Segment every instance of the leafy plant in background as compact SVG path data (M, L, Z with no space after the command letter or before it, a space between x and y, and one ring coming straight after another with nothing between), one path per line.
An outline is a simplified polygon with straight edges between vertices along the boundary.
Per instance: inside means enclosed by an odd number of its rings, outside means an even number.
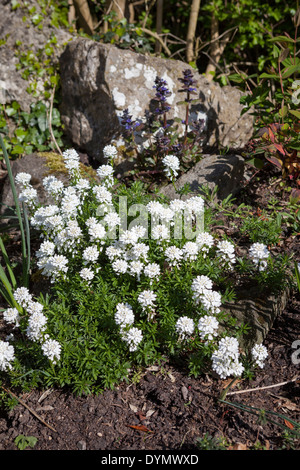
M59 94L59 78L57 52L57 39L54 28L65 27L69 26L67 21L68 3L63 1L59 5L54 1L38 0L35 5L13 0L11 7L13 11L19 9L24 12L23 21L29 26L42 30L45 24L52 26L54 30L50 30L48 39L42 46L35 49L19 40L15 40L14 52L16 59L16 68L27 83L27 91L32 97L32 103L29 111L22 109L19 102L15 101L0 105L0 130L6 147L11 158L38 151L50 150L54 148L53 137L59 146L63 145L62 139L63 129L58 108ZM49 123L50 117L48 112L51 107L51 122ZM4 156L0 149L0 158ZM51 137L50 127L53 134Z
M107 15L103 15L103 21L107 21L109 25L109 29L105 32L101 33L96 33L93 35L93 39L106 43L114 44L123 49L130 49L140 53L151 53L153 50L153 41L151 42L143 32L142 29L134 24L129 23L126 18L118 19L114 11Z
M45 151L51 149L55 149L50 129L50 122L49 109L46 103L41 101L31 104L31 111L27 113L21 110L19 103L15 101L8 105L0 105L0 111L2 111L2 115L0 115L0 129L6 148L13 159L24 154L29 154L36 151ZM54 107L51 114L51 125L54 138L59 146L63 146L62 136L63 132L60 116L58 109ZM3 150L0 154L3 158Z
M242 101L246 106L244 113L253 105L257 131L251 144L252 146L249 162L258 168L262 168L266 160L280 169L283 183L293 188L292 197L300 198L300 151L299 136L300 126L299 122L300 116L298 95L300 88L300 81L296 79L300 71L300 60L297 53L298 40L297 35L298 26L300 21L300 15L297 21L294 40L290 35L275 37L270 40L273 44L273 54L277 61L277 70L272 66L268 73L264 73L259 76L260 81L251 94L243 97ZM262 154L265 160L261 158Z

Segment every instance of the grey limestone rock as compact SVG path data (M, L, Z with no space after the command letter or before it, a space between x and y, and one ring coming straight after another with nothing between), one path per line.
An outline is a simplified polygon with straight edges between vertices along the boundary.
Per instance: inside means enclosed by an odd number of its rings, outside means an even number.
M221 200L232 194L235 195L241 187L244 171L244 160L241 156L233 154L224 156L220 155L203 155L203 158L190 169L176 180L175 185L178 190L186 184L190 185L191 192L182 198L190 197L196 194L201 194L203 186L208 187L212 191L217 188L216 197ZM163 187L160 191L169 198L174 199L179 197L171 183Z

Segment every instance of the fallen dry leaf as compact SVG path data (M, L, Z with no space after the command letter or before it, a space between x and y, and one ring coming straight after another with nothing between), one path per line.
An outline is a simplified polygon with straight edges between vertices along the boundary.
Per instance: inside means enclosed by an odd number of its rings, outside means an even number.
M144 432L148 432L153 433L153 431L152 431L145 426L143 425L126 425L129 427L136 430Z
M285 424L288 428L293 429L294 429L294 425L289 421L286 419L284 419Z
M139 412L138 411L138 409L135 405L129 404L130 409L135 413Z

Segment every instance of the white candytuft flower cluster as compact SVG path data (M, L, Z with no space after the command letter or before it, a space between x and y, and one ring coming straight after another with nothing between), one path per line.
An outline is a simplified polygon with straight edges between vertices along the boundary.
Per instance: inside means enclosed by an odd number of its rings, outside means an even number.
M230 376L234 376L237 377L242 375L244 368L240 361L239 344L236 338L230 337L224 337L219 341L218 345L218 349L213 352L212 357L212 369L219 375L221 379L225 379Z
M40 343L42 351L47 358L54 363L60 359L61 345L55 340L50 339L47 333L47 318L43 311L44 307L41 303L34 301L32 296L26 287L20 287L15 290L13 294L14 299L20 307L20 309L13 307L6 309L3 313L3 318L8 324L12 324L15 328L20 326L21 317L27 321L26 334L31 341ZM7 343L0 340L0 370L6 370L12 367L10 363L14 360L14 348Z
M63 152L63 157L65 166L68 171L70 179L78 179L80 176L80 159L78 153L73 149L69 149Z
M267 261L270 255L270 253L266 245L262 243L253 243L249 251L249 255L252 260L258 268L261 271L265 270L267 266Z
M254 345L251 351L251 353L256 365L261 368L265 367L264 366L264 362L265 360L268 356L267 348L261 344L257 344L255 345Z
M217 243L217 252L220 258L221 262L223 262L224 266L226 266L232 269L232 266L236 261L234 244L226 240L223 240Z
M6 371L10 369L12 369L12 362L13 362L15 358L15 354L13 346L8 343L8 342L0 340L0 371Z
M93 270L89 268L83 268L80 272L79 274L81 278L89 284L92 280L94 278L95 274Z
M122 331L121 336L122 340L126 342L128 344L130 353L131 352L135 352L143 339L142 331L136 327L132 327L127 330Z
M126 303L118 303L116 307L115 320L116 324L120 326L121 328L125 328L126 326L131 325L133 324L135 319L133 310L131 306L132 305L130 305Z
M182 316L177 320L176 325L176 330L179 336L179 340L181 341L185 340L193 334L195 327L193 319L190 318L186 316Z
M101 165L97 170L97 174L102 184L108 189L112 187L114 183L114 177L113 179L114 170L112 166L113 165L106 164L105 165Z
M51 339L46 339L44 343L42 345L42 350L45 356L54 364L60 359L61 353L61 346L58 342L58 341Z
M130 304L126 303L119 303L116 307L115 319L116 323L120 328L121 339L128 344L130 353L136 351L139 345L143 338L141 330L136 327L132 326L135 320L134 312Z
M149 311L150 308L151 310L155 307L155 303L157 296L152 290L146 289L140 293L138 297L138 301L144 311Z
M178 158L174 155L168 155L163 158L162 162L165 168L164 169L165 172L167 177L171 179L175 179L177 177L179 169L180 169L180 163Z
M200 337L204 340L213 340L216 335L217 337L217 332L219 327L219 323L215 316L210 315L206 315L202 317L201 317L198 322L198 329Z
M173 245L172 246L168 246L165 250L165 255L166 259L171 266L180 266L183 256L183 250Z
M18 327L20 323L20 315L18 309L16 308L11 307L3 311L3 318L8 324L12 324L16 326L14 327Z
M206 232L201 232L197 235L196 239L196 243L198 244L199 249L205 258L209 252L210 250L214 245L214 239L212 235Z
M112 145L106 145L103 149L103 155L105 159L113 161L114 160L118 157L118 152L116 147Z

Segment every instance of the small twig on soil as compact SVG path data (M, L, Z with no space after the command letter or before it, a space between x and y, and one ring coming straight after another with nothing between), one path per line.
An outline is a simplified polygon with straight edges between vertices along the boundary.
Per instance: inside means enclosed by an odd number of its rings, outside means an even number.
M0 387L7 393L11 395L21 404L26 408L39 420L45 425L52 430L52 431L57 432L53 427L48 424L32 409L21 399L15 395L12 391L8 390L2 386Z
M267 386L254 388L250 389L235 391L227 393L227 395L231 395L245 393L255 391L264 390L266 389L273 388L285 385L289 383L295 382L298 378L298 375L296 378L295 376L292 380L283 382L280 383Z

